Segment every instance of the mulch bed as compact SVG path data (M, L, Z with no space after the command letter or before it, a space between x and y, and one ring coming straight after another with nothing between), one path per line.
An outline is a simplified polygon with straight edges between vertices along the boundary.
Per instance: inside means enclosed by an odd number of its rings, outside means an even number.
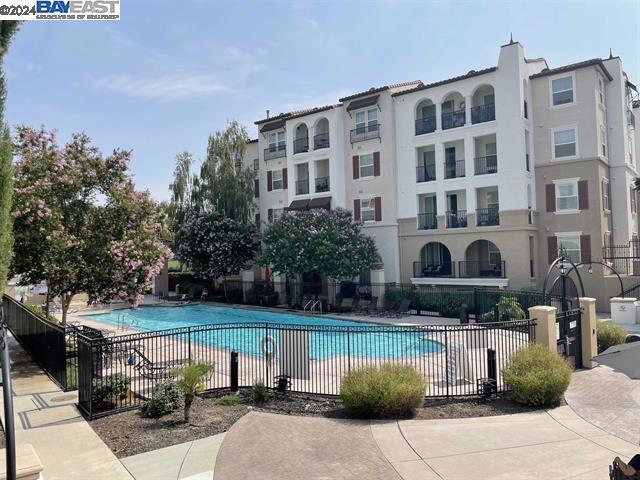
M229 392L216 392L208 393L196 398L192 407L190 425L184 422L182 408L159 419L144 418L138 410L109 415L89 422L93 429L111 449L117 457L121 458L210 436L227 431L234 423L251 410L287 415L310 416L321 416L335 418L352 418L343 407L339 397L328 397L313 395L290 393L286 395L274 394L269 401L263 404L254 404L251 399L249 389L242 389L238 394L244 403L233 406L220 406L214 404L215 399ZM476 417L512 414L533 411L534 409L515 403L504 397L499 397L486 401L477 398L461 399L430 399L425 402L425 406L418 409L412 419L438 419Z

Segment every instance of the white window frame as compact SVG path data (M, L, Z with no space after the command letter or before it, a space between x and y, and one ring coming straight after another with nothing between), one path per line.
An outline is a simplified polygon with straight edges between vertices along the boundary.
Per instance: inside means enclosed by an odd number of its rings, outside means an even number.
M272 170L272 190L283 190L284 188L284 178L283 171L284 170L281 169L277 170ZM280 187L276 187L276 182L280 182ZM279 175L279 178L276 178L277 175Z
M550 108L553 109L564 108L575 105L577 103L576 98L576 83L575 72L571 72L569 73L565 73L549 77L549 100ZM571 77L572 81L572 102L564 103L558 105L554 104L554 100L553 93L559 93L568 91L570 90L561 90L557 92L553 92L553 81L568 77Z
M608 154L607 141L607 134L605 125L601 124L600 127L600 149L599 154L606 158Z
M611 200L609 195L610 191L610 182L608 178L603 178L602 181L602 186L603 190L602 194L603 200L603 209L606 213L611 211Z
M284 207L279 207L281 208L273 208L272 215L272 221L275 222L281 218L284 214Z
M360 198L360 218L363 223L368 223L375 222L375 197L369 197L365 198ZM371 216L371 218L367 219L365 217L365 212ZM365 208L365 201L367 206Z
M268 144L268 148L269 152L273 152L281 150L286 148L286 136L284 131L276 131L274 132L269 132L267 138ZM273 144L273 149L271 148ZM282 148L279 146L282 145Z
M359 178L372 178L375 176L374 161L374 157L373 153L360 154L358 160L359 174ZM363 157L369 157L369 155L371 159L371 163L363 166L362 161ZM371 175L364 175L362 170L367 168L371 169Z
M577 259L572 257L573 262L576 264L581 262L581 240L582 232L564 232L560 233L555 234L557 241L557 254L559 255L560 250L562 246L562 240L577 240L577 250L575 249L568 251L571 258L571 256L569 252L574 251L572 252L578 251Z
M551 158L554 160L559 160L559 161L578 158L579 154L578 135L578 130L577 125L569 125L561 127L555 128L551 130L551 142L552 154ZM574 133L574 137L575 151L574 155L557 157L556 155L556 151L555 134L561 132L568 131L573 129ZM561 145L568 145L569 143L558 144Z
M553 180L555 187L555 214L574 214L580 212L579 207L579 195L578 186L579 178L571 178L567 179L561 179ZM575 196L576 201L576 208L566 209L559 209L559 198L571 198ZM567 196L560 196L559 193L560 186L564 186L567 185L571 185L574 189L575 195Z
M378 111L377 107L373 108L362 109L355 112L353 116L354 120L354 124L357 134L358 132L358 128L364 128L364 133L369 132L370 124L374 121L377 126L378 124ZM364 122L358 123L357 119L359 114L364 114ZM375 120L371 120L370 112L375 112Z
M606 109L606 97L604 83L604 79L602 75L598 73L597 78L597 84L596 88L597 94L597 100L599 105L604 109Z

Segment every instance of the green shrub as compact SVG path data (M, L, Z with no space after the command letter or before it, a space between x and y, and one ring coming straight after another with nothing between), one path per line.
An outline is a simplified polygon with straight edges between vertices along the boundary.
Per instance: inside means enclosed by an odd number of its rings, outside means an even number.
M499 318L495 320L493 309L483 315L481 320L488 322L510 320L519 320L524 319L526 315L520 304L516 296L504 296L506 297L501 297L497 303L498 307Z
M152 398L143 404L141 410L143 416L153 418L158 418L179 408L182 396L182 392L175 381L170 380L157 384L153 389Z
M515 401L531 406L550 406L558 404L569 385L573 369L567 361L559 355L541 344L535 343L517 350L510 356L503 371L503 376L506 383L512 391L512 396Z
M58 324L60 322L59 321L54 315L50 314L47 315L44 310L40 307L35 305L28 304L24 304L25 307L33 313L50 322L54 324Z
M116 373L100 378L93 379L93 403L99 407L108 404L115 403L119 399L123 398L129 389L130 383L129 377L122 373Z
M612 346L624 343L627 333L622 327L609 321L597 321L597 337L598 353L600 353Z
M174 372L177 379L177 384L179 388L184 396L184 421L189 424L191 407L196 396L200 393L204 391L206 387L205 383L207 378L214 371L214 365L201 362L193 362L177 368Z
M228 394L217 399L213 402L217 405L224 406L233 406L238 405L242 403L242 401L237 395L233 394Z
M388 363L379 367L368 366L353 370L346 374L343 380L340 395L346 408L357 415L368 417L396 417L405 415L412 412L416 408L423 404L426 390L426 382L424 377L411 366Z
M270 393L268 389L262 381L256 381L252 388L251 396L254 403L263 403L267 401L270 397Z

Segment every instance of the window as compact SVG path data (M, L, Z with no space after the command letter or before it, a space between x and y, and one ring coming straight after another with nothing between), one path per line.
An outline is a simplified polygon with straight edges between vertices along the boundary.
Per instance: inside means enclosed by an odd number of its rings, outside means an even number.
M259 159L257 158L256 157L253 161L253 168L256 172L257 171L259 170Z
M599 104L604 107L606 105L605 104L604 82L602 76L599 75L598 78L597 91Z
M554 106L573 103L574 99L573 86L573 75L568 75L570 76L552 79L551 83L552 91L552 102Z
M567 181L565 182L561 182L555 183L556 195L556 211L578 211L578 194L577 181Z
M554 148L554 158L559 158L572 157L576 156L576 131L573 127L572 129L561 130L553 132Z
M255 179L254 182L254 197L257 198L258 198L260 193L259 186L259 179Z
M489 263L492 265L497 266L501 266L502 261L501 259L501 255L499 249L491 242L489 242L488 247L488 255Z
M285 132L271 132L268 136L268 147L270 152L280 151L285 149Z
M374 163L373 154L359 155L359 178L368 177L374 177Z
M606 129L604 125L600 125L600 132L601 152L602 156L606 156L606 146L607 142L606 135Z
M375 221L375 201L372 197L371 199L360 199L361 205L361 221L366 222Z
M603 179L602 182L602 190L603 206L603 210L608 211L610 211L610 184L608 179Z
M284 208L274 208L273 211L273 220L274 222L278 220L283 216L284 212Z
M356 112L355 117L355 121L356 133L365 133L365 131L370 132L376 131L378 126L377 121L377 114L378 112L376 108L364 111Z
M580 234L557 234L558 254L563 250L575 264L580 263L581 259L580 240Z
M236 157L235 160L235 170L238 171L242 170L242 158L238 157Z
M281 170L275 170L273 171L272 172L272 189L275 190L280 190L284 188L283 175L283 171Z

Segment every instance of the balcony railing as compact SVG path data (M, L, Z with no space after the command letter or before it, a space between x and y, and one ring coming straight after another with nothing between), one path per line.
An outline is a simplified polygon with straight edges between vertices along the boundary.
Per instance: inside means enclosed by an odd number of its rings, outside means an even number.
M418 230L433 230L437 229L437 214L433 213L419 213L417 218L418 220Z
M413 262L413 269L414 277L424 278L435 277L455 277L455 262L443 262L439 263L429 262Z
M419 135L434 132L436 129L436 116L435 115L427 117L420 118L415 121L415 135Z
M315 192L317 193L328 192L330 189L330 177L326 176L327 177L317 177L315 180Z
M471 108L471 112L472 124L475 124L495 120L495 104L485 104L487 105L482 105Z
M464 110L460 111L446 113L442 113L442 128L443 130L460 127L465 125L466 115L465 111Z
M308 138L298 138L300 139L295 139L293 143L293 153L295 154L299 153L308 152L309 150L309 143Z
M445 161L444 168L445 166L445 179L465 177L465 161L463 158L462 160L450 161Z
M481 208L476 210L476 220L477 226L494 226L499 225L499 211L497 207L490 207L488 208Z
M264 156L265 160L268 160L285 156L286 154L286 144L281 144L279 145L274 145L269 147L264 150Z
M530 172L530 156L527 152L525 155L526 165L526 171L529 172Z
M460 278L506 278L506 261L501 261L498 263L492 263L488 261L460 261L458 270Z
M308 194L309 192L309 180L307 179L303 179L301 180L297 180L295 185L296 189L296 195L301 195Z
M466 210L460 210L456 211L446 211L446 228L463 228L467 227L467 214Z
M475 175L492 174L497 173L497 155L489 155L481 157L475 157L474 160L475 171Z
M325 133L321 133L314 136L314 150L324 149L325 148L329 148L330 144L329 132Z
M436 179L435 165L423 165L416 168L416 180L418 183L422 182L435 181Z
M380 130L381 126L379 123L369 124L365 126L358 127L350 131L350 139L352 144L353 143L373 139L380 138Z

